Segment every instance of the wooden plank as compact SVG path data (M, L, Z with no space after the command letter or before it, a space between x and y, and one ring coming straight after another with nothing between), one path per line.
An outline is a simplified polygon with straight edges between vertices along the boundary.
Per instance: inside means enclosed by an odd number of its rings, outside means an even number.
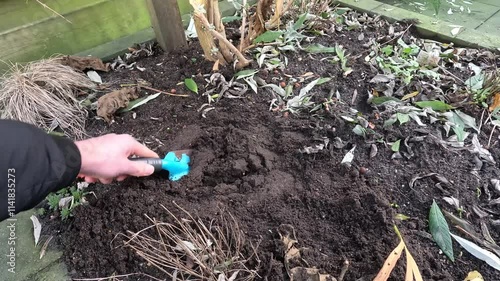
M154 29L157 41L163 50L170 51L178 49L187 46L187 43L177 0L146 0L153 28Z
M8 30L37 22L57 15L45 8L34 0L25 1L13 0L0 0L0 33ZM78 10L82 8L98 4L110 0L42 0L40 1L60 14L64 15Z
M64 16L74 24L70 24L65 20L59 17L54 17L14 31L0 34L0 59L4 61L25 62L51 56L58 53L63 54L74 54L117 39L144 29L150 27L150 23L147 8L143 0L108 0L99 4L84 8ZM4 64L0 64L0 68L9 67Z

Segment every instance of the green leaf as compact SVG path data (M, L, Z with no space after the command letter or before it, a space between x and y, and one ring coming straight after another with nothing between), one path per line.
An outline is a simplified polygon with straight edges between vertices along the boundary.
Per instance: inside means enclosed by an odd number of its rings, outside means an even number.
M381 49L381 50L384 54L385 56L389 56L392 55L392 54L394 50L393 46L392 45L388 45Z
M465 81L465 85L467 85L471 90L475 91L479 90L483 88L484 81L485 79L485 75L481 73L482 74L476 75L475 75L471 77Z
M241 17L239 16L226 16L228 17L224 17L220 20L222 20L222 23L228 23L234 21L241 20Z
M435 101L425 101L415 102L415 104L421 108L425 108L428 107L434 110L435 111L445 111L450 110L455 108L443 102L438 100L433 100Z
M293 27L294 30L298 30L302 28L303 28L305 21L308 15L308 13L303 13L305 14L302 14L294 24Z
M148 102L158 97L161 93L157 93L157 94L150 95L136 99L130 102L126 108L119 110L119 113L127 112Z
M399 122L401 125L407 122L409 122L410 116L409 118L409 114L397 113L397 118Z
M312 44L304 48L305 51L311 53L316 53L314 54L321 53L334 53L336 52L336 48L334 47L328 47L318 43L316 44Z
M316 84L316 85L320 85L325 83L331 80L331 78L320 78Z
M197 94L198 94L198 87L195 81L191 78L186 78L184 82L187 88L193 92Z
M279 38L284 33L281 31L267 31L254 39L254 43L268 43L273 42Z
M402 221L410 219L411 218L403 214L398 214L394 217L397 219Z
M258 70L248 69L249 70L244 70L240 71L233 76L237 78L235 79L239 79L248 77L252 76L257 73L258 73Z
M429 219L429 229L432 235L434 240L443 252L450 260L454 262L453 248L452 241L448 225L437 203L433 199L433 203L430 210Z
M436 14L437 15L439 14L439 10L441 5L441 1L443 0L430 0L431 4L433 7Z
M376 105L380 105L386 102L390 101L394 101L400 103L401 103L401 100L398 99L393 97L381 96L383 97L374 97L371 101L372 104Z
M399 152L401 140L398 140L392 144L391 149L394 152Z
M359 124L357 125L353 128L353 132L357 135L364 137L366 137L366 129L360 125Z

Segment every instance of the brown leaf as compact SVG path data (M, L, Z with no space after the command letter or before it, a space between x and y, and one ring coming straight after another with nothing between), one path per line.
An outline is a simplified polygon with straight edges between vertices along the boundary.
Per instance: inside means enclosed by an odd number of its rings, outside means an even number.
M401 241L397 247L393 250L387 258L384 263L384 265L377 275L373 281L386 281L389 277L397 262L401 256L402 253L405 247L405 245L403 241Z
M500 93L496 93L494 96L493 101L489 108L490 113L491 112L495 110L496 108L500 107Z
M138 99L140 87L130 87L114 91L110 93L106 94L98 99L97 111L97 115L105 119L109 123L112 121L114 113L121 108L126 108L130 100Z
M418 95L419 93L419 91L415 91L406 95L402 98L403 101L414 97Z
M89 70L94 70L108 72L110 67L109 63L104 64L101 59L94 57L87 57L69 56L65 56L59 59L61 64L66 65L72 67L72 68L80 71Z
M405 247L405 251L407 263L407 267L406 272L405 281L414 281L412 280L419 281L423 281L420 271L413 257L407 248L408 247Z

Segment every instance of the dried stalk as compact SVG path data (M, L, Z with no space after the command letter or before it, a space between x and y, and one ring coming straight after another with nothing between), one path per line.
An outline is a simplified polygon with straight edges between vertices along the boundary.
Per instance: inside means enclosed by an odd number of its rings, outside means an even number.
M60 64L57 57L28 64L24 67L14 64L11 69L2 79L2 84L0 88L0 108L2 119L12 119L35 125L47 131L59 126L68 137L82 138L85 134L84 130L86 115L86 111L80 105L76 97L82 89L90 89L96 85L85 75L72 69L71 67Z
M221 215L219 224L211 223L207 226L201 219L194 218L191 214L174 203L177 208L187 217L183 219L176 216L169 210L162 205L161 206L169 215L173 219L172 223L160 222L147 216L152 225L135 233L129 231L127 235L119 234L126 237L123 245L129 248L159 270L173 279L178 278L182 280L219 280L221 272L227 279L235 273L239 280L252 280L256 275L255 271L247 268L246 264L253 255L246 259L241 252L244 246L243 232L239 228L234 218L231 215L229 220Z

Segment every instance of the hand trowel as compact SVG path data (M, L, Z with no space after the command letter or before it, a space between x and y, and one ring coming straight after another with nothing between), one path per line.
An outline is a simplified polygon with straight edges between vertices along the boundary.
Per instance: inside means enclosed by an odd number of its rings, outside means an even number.
M168 152L164 158L148 158L144 157L128 158L132 161L140 161L152 165L154 168L155 173L160 171L165 170L169 172L169 180L176 181L189 173L191 160L192 150L179 150L175 151Z

